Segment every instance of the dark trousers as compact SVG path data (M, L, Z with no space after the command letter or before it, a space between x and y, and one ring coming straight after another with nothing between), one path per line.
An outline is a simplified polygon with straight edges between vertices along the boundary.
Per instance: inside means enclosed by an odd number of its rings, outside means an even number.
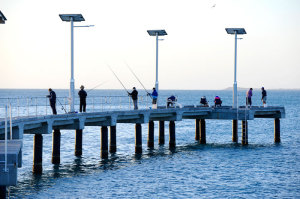
M86 112L86 100L80 100L80 112L83 112L81 111Z
M246 105L250 105L251 107L252 103L251 97L249 98L250 97L246 97Z
M54 102L50 102L50 104L53 114L56 115L57 114L56 107L56 103Z

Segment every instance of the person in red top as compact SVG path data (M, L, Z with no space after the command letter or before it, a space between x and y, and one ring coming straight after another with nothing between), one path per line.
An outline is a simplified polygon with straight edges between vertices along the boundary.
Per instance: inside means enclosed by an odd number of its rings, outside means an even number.
M218 96L216 96L214 102L215 103L215 107L220 106L221 106L222 102L221 98Z

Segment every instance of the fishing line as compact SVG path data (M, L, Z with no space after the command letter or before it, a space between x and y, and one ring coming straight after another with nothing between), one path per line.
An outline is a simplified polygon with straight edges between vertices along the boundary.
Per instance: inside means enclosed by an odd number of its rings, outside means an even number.
M128 90L127 90L121 81L117 76L110 66L108 65L107 65L110 70L118 80L119 82L128 94L129 94Z

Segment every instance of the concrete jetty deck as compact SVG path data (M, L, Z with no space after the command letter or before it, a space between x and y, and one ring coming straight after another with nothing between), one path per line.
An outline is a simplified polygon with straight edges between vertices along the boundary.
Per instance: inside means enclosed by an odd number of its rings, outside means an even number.
M175 125L175 121L180 121L184 119L191 119L195 120L195 140L202 144L206 144L206 132L205 119L222 120L232 120L232 141L238 143L238 120L242 120L242 126L241 145L248 145L248 125L247 121L257 118L274 118L274 142L280 142L280 118L285 118L285 111L284 107L240 107L234 110L231 106L214 107L186 106L182 108L173 108L159 107L156 109L130 110L86 113L69 113L57 115L50 115L31 117L25 117L13 118L12 133L12 141L9 142L9 148L11 160L10 164L14 165L15 170L8 174L1 170L0 175L1 182L8 175L9 179L0 184L0 191L3 195L3 191L7 186L14 185L17 180L17 175L16 168L22 166L22 139L24 134L34 134L33 165L33 172L37 174L42 174L43 134L49 134L53 133L52 160L52 164L60 164L60 139L61 135L60 130L75 130L75 155L78 156L82 155L82 133L85 126L97 126L101 127L101 143L100 156L104 159L108 158L108 152L115 153L117 150L116 135L116 125L119 123L128 123L135 124L135 153L142 153L142 131L141 124L148 123L148 138L147 145L150 149L154 147L154 121L159 121L159 144L165 144L165 122L169 121L169 145L170 149L176 147ZM0 118L0 140L4 140L5 125L4 118ZM0 160L3 160L3 156L4 151L2 146L4 141L0 141ZM108 127L110 127L109 137L108 135ZM8 135L10 135L9 128Z

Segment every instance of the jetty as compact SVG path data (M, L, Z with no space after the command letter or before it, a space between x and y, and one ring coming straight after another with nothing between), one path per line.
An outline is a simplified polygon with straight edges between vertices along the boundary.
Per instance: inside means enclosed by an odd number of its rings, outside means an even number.
M242 123L241 145L248 145L248 120L252 120L256 118L267 118L274 119L274 142L280 142L280 119L285 117L285 111L284 107L253 107L249 108L240 106L237 110L230 106L214 107L190 106L185 106L181 108L173 108L159 107L155 109L112 111L85 113L70 113L55 115L49 115L30 117L23 117L13 118L12 132L8 129L8 135L12 135L12 139L7 140L8 144L8 162L7 164L8 170L4 169L4 140L5 125L4 118L0 119L0 136L1 140L0 145L0 184L2 195L7 186L16 185L17 179L17 168L22 166L22 139L25 134L34 134L33 159L33 173L38 174L42 174L43 166L43 160L42 156L43 148L43 134L52 134L53 138L52 149L52 164L60 164L60 156L61 130L75 130L75 141L74 152L75 156L82 156L82 139L85 126L95 126L100 127L101 145L99 152L101 159L107 159L110 153L115 153L117 150L117 136L116 127L118 123L129 123L135 125L135 153L139 154L143 152L142 137L142 131L141 124L148 124L148 134L147 147L154 148L154 122L158 123L159 128L158 144L165 144L165 123L168 122L169 130L169 148L173 150L176 145L176 123L188 119L195 120L195 139L201 144L206 144L206 120L232 120L232 141L238 143L238 119Z

